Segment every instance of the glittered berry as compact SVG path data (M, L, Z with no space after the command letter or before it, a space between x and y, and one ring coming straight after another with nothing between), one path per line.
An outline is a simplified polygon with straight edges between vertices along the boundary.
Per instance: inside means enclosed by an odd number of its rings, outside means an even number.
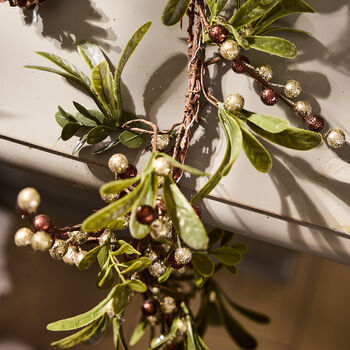
M217 25L210 26L208 29L208 35L211 41L215 43L220 44L226 40L228 32L224 26L219 24L215 24Z
M295 103L295 107L294 108L297 114L298 114L304 118L312 114L312 107L310 103L308 101L304 100L300 100Z
M324 127L324 119L320 116L315 114L311 114L311 115L305 117L304 120L306 127L308 130L316 132L321 132Z
M157 310L157 305L155 300L153 299L149 299L144 302L142 306L142 311L145 316L151 316L155 315L155 314Z
M51 237L47 232L43 231L39 231L35 233L34 233L31 240L31 245L34 250L39 251L46 251L50 249L53 243L53 241Z
M156 210L152 206L146 205L142 205L137 208L136 215L137 220L142 224L147 225L151 224L156 218L157 216Z
M220 47L220 53L223 58L227 60L232 60L238 57L240 52L240 47L236 41L229 39L223 42Z
M346 140L346 136L343 130L339 129L332 129L327 133L326 138L327 143L330 147L335 149L340 148L345 144Z
M265 104L271 106L275 105L278 101L278 95L275 91L275 90L268 88L267 88L261 91L261 93L260 98L261 96L261 101Z
M240 55L236 58L236 59L232 61L232 70L236 73L240 74L244 72L246 68L244 62L249 64L249 60L246 56Z
M163 298L160 303L161 311L165 314L172 314L177 310L177 306L176 302L174 298L169 296L167 296Z
M122 179L126 179L131 178L137 176L137 169L134 165L130 164L129 164L124 173L119 174L119 178Z
M33 232L28 228L20 228L16 233L14 239L16 246L21 247L25 247L30 245L33 234Z
M40 204L40 200L41 200L39 192L34 188L30 187L29 187L22 189L19 193L17 197L17 206L23 211L25 211L29 213L35 213L38 208Z
M108 166L109 168L112 172L117 174L121 174L125 172L129 164L128 160L125 155L121 154L115 154L111 156L108 162Z
M34 217L33 224L36 230L44 231L48 231L51 226L51 219L46 215L41 214Z

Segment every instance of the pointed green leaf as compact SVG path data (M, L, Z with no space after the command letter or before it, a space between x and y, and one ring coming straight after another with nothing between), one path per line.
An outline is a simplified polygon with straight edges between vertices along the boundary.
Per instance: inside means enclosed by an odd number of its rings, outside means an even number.
M277 133L281 132L286 129L289 125L289 122L286 120L271 116L265 115L260 114L252 112L246 110L242 110L239 114L239 116L245 118L256 125L265 130L271 133Z
M110 127L102 125L99 125L90 130L88 134L87 135L87 143L90 144L95 144L101 142L108 137L110 133L112 130Z
M73 101L73 104L78 111L80 113L86 118L90 120L95 122L97 124L101 124L100 118L97 118L96 113L96 112L99 113L100 116L102 114L96 111L88 110L83 106L77 102Z
M295 13L313 13L316 11L312 7L302 0L281 0L269 11L265 14L257 24L255 28L254 33L260 34L263 29L268 27L272 23L281 18Z
M126 242L122 240L118 240L118 242L119 248L111 254L111 255L115 256L125 254L135 254L140 255L142 254L133 247L133 246Z
M137 279L132 279L130 280L129 280L125 283L129 286L128 287L135 291L139 293L145 293L147 291L147 287L146 284L141 281Z
M90 250L83 258L80 262L78 267L80 271L81 270L85 270L89 268L94 262L96 259L98 254L102 247L103 246L96 246L96 247Z
M186 12L188 8L191 1L192 0L168 0L163 10L161 17L163 24L167 26L171 26L177 23L182 19Z
M144 138L143 135L139 134L137 134L128 130L125 130L119 135L119 139L122 144L127 147L132 149L141 147Z
M149 258L145 257L141 257L136 259L128 261L123 263L126 267L127 268L122 271L123 274L128 273L132 273L139 272L149 267L151 263L151 261Z
M103 316L99 319L98 319L80 331L62 339L51 343L52 347L60 349L65 349L70 348L78 344L83 343L87 343L91 344L94 343L102 337L107 328L109 321L106 316Z
M281 0L247 0L236 12L229 20L228 22L232 25L237 29L239 29L244 26L258 19L264 15Z
M87 86L91 86L91 83L89 78L75 66L66 60L56 55L50 53L44 52L36 52L36 53L52 62L65 71L78 79L84 84Z
M107 61L103 61L94 67L91 73L91 77L92 85L97 95L101 102L107 110L109 110L113 119L117 119L117 113L115 97L113 87L113 78Z
M122 322L118 317L114 317L116 318L113 318L113 339L114 345L116 350L120 350L119 345L120 344L122 350L128 350L127 345L124 338L122 326Z
M158 278L158 282L161 284L167 281L171 275L171 274L173 270L174 269L170 266L168 266L165 273L161 276Z
M58 106L58 111L55 115L56 122L63 128L68 122L77 122L77 120L74 116L69 113L68 113L60 106Z
M119 60L117 68L115 72L114 81L114 92L116 99L116 104L117 108L118 116L117 120L120 121L123 111L121 91L121 78L122 72L127 62L134 51L143 37L151 26L152 22L147 22L136 31L128 42Z
M62 128L61 137L63 141L64 141L68 140L75 135L78 130L82 127L81 125L75 122L69 122Z
M217 258L219 261L225 265L227 265L231 266L236 265L242 261L242 257L240 253L236 250L230 247L220 247L211 252L210 250L210 254Z
M286 58L294 58L297 54L297 50L294 44L287 40L282 38L269 36L246 36L246 38L249 43L250 47L256 50L268 53L274 55Z
M104 228L111 222L124 215L129 212L131 208L136 201L142 186L138 185L137 187L125 196L88 217L83 223L82 230L86 232L91 232L100 229Z
M254 135L240 123L240 125L243 137L243 149L247 157L252 165L259 171L263 173L266 173L270 171L272 167L272 160L270 155L263 145L256 139Z
M148 233L150 229L150 225L144 225L138 221L136 215L138 207L142 205L148 205L152 207L155 207L156 198L158 194L158 176L153 173L146 176L142 182L143 186L143 189L136 203L133 207L130 218L129 227L130 233L133 238L137 239L141 239L145 237Z
M71 330L83 327L96 320L102 316L106 312L108 304L113 297L117 286L115 286L110 292L106 298L102 301L95 307L89 311L80 315L51 323L46 328L51 331L60 331Z
M192 263L194 267L194 268L198 273L204 277L209 277L213 275L215 268L214 262L212 260L206 253L198 252L194 251L193 253L192 251Z
M101 268L104 266L108 259L109 258L110 248L109 238L108 237L107 243L103 245L98 253L97 257L98 261L99 264Z
M141 338L142 338L145 333L148 323L146 317L142 316L142 317L138 324L134 330L130 340L129 342L130 346L132 346L136 345Z
M310 150L316 147L321 144L323 140L321 135L317 133L307 130L289 127L282 132L273 134L266 131L260 128L254 124L248 121L247 123L251 130L260 136L272 142L284 147L303 151Z
M75 117L81 125L92 128L97 126L97 124L96 122L85 117L85 116L78 112Z
M190 203L195 203L199 201L208 195L212 191L222 178L227 175L238 156L241 150L242 146L242 133L240 128L236 121L231 117L223 107L223 105L221 104L218 111L218 115L221 127L224 131L227 145L224 157L219 167L214 174L208 181L195 195L192 199Z
M115 280L114 275L112 270L113 266L110 262L111 261L107 260L98 275L97 278L96 282L97 288L104 289L108 289L113 285Z
M86 41L82 41L77 44L77 49L79 53L91 69L92 69L100 63L104 61L105 59L103 53L100 48L96 44Z
M114 294L112 307L115 315L119 315L120 313L124 311L125 308L129 301L129 297L128 290L127 286L125 284L122 284L118 285Z
M100 194L103 195L110 195L119 193L128 188L137 182L141 179L141 175L138 175L138 176L130 178L119 180L114 181L107 183L100 188Z
M206 249L209 241L206 231L201 221L190 204L174 182L170 176L164 178L163 193L163 200L168 213L178 234L187 245L194 249Z

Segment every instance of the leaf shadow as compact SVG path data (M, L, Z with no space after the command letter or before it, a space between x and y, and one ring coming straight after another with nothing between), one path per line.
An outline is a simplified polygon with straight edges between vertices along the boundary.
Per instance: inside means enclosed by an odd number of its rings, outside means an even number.
M40 6L39 13L39 17L42 23L37 25L37 31L41 33L45 38L52 39L58 42L60 47L63 49L71 51L75 49L74 43L87 38L92 41L98 42L100 46L106 49L112 48L108 41L116 41L116 36L112 30L104 29L101 24L107 24L108 18L102 10L98 8L93 1L87 0L51 0ZM27 25L32 22L33 11L24 10L24 21Z

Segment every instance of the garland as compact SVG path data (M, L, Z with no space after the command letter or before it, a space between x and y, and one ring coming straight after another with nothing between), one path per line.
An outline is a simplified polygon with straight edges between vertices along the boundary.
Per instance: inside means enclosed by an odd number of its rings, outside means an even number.
M232 233L217 229L208 234L201 220L200 210L195 204L207 196L230 170L242 149L255 169L266 174L273 167L269 151L260 143L259 138L295 150L310 150L321 144L324 137L331 148L339 148L346 142L343 130L334 129L322 134L325 124L322 116L313 114L311 104L304 100L296 100L302 91L299 81L290 80L281 84L273 82L273 70L268 64L254 66L241 51L255 50L286 58L294 58L298 51L290 41L270 34L296 29L274 26L276 20L294 13L313 13L313 9L303 0L236 0L233 5L227 0L168 0L161 17L164 24L168 26L187 20L188 83L184 104L184 111L178 122L163 130L145 118L132 115L124 109L121 93L121 78L124 67L151 25L147 22L135 32L125 47L115 71L112 71L103 53L97 45L86 41L77 43L78 52L91 70L90 77L59 56L44 52L37 53L55 64L59 69L31 65L25 67L58 74L80 86L94 101L98 109L89 109L76 102L72 102L77 111L74 115L59 106L55 118L62 129L61 137L64 142L79 133L80 137L72 153L76 153L86 145L94 145L94 153L100 153L122 144L131 148L142 148L152 152L145 167L141 172L122 154L116 153L109 159L108 166L115 176L115 180L100 187L100 196L108 205L91 215L82 224L60 228L54 226L49 217L38 213L40 194L33 188L25 188L18 195L17 204L20 214L29 221L32 228L22 228L14 235L17 246L32 246L33 250L48 251L52 257L83 270L87 269L96 261L100 267L96 287L109 290L107 297L89 311L80 315L51 323L46 327L52 331L81 330L52 344L56 348L68 348L80 343L94 343L102 337L111 322L114 334L114 346L126 350L128 346L123 334L124 310L136 292L144 296L140 321L128 343L132 346L140 340L148 327L151 334L149 349L208 349L202 339L208 324L216 320L223 325L236 344L243 349L255 349L258 341L235 319L234 311L259 323L269 323L268 317L238 304L225 294L213 277L214 273L223 268L234 276L247 248L244 244L234 242ZM286 120L244 109L244 97L236 93L231 94L222 102L211 92L208 66L221 63L230 64L236 74L247 74L256 81L261 90L260 98L264 104L272 106L279 102L284 103L295 112L296 117L304 121L306 129L292 128ZM191 127L203 118L203 107L207 102L218 110L218 121L210 120L212 128L218 122L223 131L226 143L226 150L220 165L211 175L185 164L191 137ZM188 201L177 185L183 173L208 177L207 183ZM202 304L196 316L191 312L190 302L199 293ZM10 1L10 5L31 8L41 1ZM207 46L218 45L219 55L206 58ZM128 239L118 231L129 229Z

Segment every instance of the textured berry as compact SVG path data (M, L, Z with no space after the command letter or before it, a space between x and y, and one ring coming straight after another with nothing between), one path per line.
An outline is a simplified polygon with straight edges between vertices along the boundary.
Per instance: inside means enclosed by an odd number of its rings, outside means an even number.
M51 226L51 220L47 215L41 214L34 217L33 224L36 230L43 231L48 231Z
M138 221L142 224L147 225L151 224L156 218L157 216L156 210L152 206L146 205L142 205L137 208L136 217Z
M245 69L245 66L243 62L248 63L249 65L249 60L246 56L240 55L236 58L236 59L232 61L232 69L234 72L239 74L244 73Z
M304 120L305 124L307 129L316 132L321 132L324 127L324 120L321 116L313 114L310 115L305 117Z
M119 174L119 178L122 179L126 179L131 178L137 176L137 169L134 165L130 164L129 164L124 173Z
M212 41L215 43L220 44L224 42L226 40L228 32L227 31L225 27L219 24L215 24L217 25L210 26L208 29L208 35L211 41Z
M275 91L275 90L268 88L267 88L261 91L261 93L260 98L261 96L261 101L265 104L271 106L275 105L278 101L278 95Z

